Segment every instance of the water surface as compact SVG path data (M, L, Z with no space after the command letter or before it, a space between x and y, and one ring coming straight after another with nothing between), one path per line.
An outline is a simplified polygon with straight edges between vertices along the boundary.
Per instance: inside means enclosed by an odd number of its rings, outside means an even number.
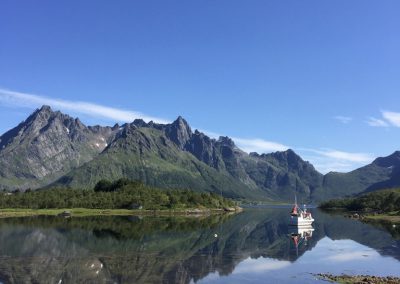
M312 273L391 275L400 276L400 245L398 229L387 225L375 226L314 210L313 215L316 220L311 231L295 232L287 226L288 208L247 209L242 213L231 216L216 216L197 218L171 217L93 217L62 219L58 217L37 217L0 219L0 282L5 283L294 283L326 283L315 278Z

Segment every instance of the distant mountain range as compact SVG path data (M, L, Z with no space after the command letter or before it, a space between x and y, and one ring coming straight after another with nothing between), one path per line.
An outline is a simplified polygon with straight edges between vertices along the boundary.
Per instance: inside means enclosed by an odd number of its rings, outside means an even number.
M80 121L58 111L54 111L48 106L44 106L30 115L26 120L0 137L0 188L8 190L58 186L76 187L85 189L93 187L100 179L117 179L123 177L141 180L147 184L164 188L187 188L199 191L221 193L225 196L238 199L289 201L293 200L294 192L304 202L316 202L330 198L357 194L361 192L400 186L400 151L384 158L379 158L369 165L348 173L329 173L323 176L309 162L305 161L292 150L268 154L246 153L238 148L229 137L221 137L217 140L211 138L197 130L193 131L187 122L180 116L172 124L147 123L139 119L121 126L117 124L112 127L86 126Z

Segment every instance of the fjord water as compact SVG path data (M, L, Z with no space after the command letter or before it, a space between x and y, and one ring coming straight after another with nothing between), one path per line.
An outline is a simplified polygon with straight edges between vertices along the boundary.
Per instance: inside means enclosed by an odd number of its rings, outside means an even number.
M287 224L288 208L253 208L236 215L224 216L196 217L88 217L64 219L59 217L40 217L0 219L0 282L5 283L320 283L312 273L389 275L400 276L400 232L397 228L369 225L337 215L330 215L316 209L312 210L315 219L313 235L306 238L298 238L297 248Z

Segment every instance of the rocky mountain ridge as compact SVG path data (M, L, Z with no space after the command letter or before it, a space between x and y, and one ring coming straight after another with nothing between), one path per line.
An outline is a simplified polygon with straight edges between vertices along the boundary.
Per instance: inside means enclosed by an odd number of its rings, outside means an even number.
M386 158L379 158L371 164L349 173L330 173L324 176L317 171L309 162L305 161L292 150L267 154L247 153L239 149L230 137L221 137L214 139L197 130L193 131L184 118L180 117L170 124L147 123L140 119L120 126L116 124L114 127L86 126L80 121L44 105L23 122L0 137L0 187L8 190L34 188L45 186L65 186L89 188L102 178L113 179L124 177L141 180L148 184L166 188L189 188L195 190L221 193L228 197L258 200L291 201L295 191L300 199L309 202L359 193L365 190L373 190L385 185L400 185L398 171L400 163L400 151Z

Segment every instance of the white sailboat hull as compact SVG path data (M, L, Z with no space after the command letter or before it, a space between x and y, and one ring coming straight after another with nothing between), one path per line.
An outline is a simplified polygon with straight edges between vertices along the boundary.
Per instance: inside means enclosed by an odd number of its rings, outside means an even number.
M289 220L289 225L296 226L311 226L311 225L314 221L314 219L312 218L305 218L293 216L291 216Z

